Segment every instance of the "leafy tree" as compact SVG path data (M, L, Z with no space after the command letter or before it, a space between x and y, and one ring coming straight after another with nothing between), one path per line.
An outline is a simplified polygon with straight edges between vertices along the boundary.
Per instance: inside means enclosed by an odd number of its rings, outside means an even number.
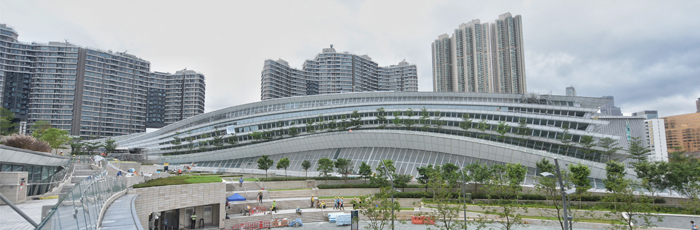
M604 185L608 191L613 192L617 192L612 189L619 188L621 187L615 187L615 183L619 183L624 178L625 172L626 171L625 166L621 163L610 160L606 164L606 179L603 180Z
M359 167L359 175L361 175L361 177L365 178L365 185L367 181L367 178L370 178L372 174L372 170L370 165L363 161Z
M235 133L232 133L227 139L229 145L236 145L238 142L238 138Z
M602 148L603 148L602 154L606 156L608 161L613 160L612 157L617 151L622 149L623 148L617 146L617 141L609 137L605 137L607 138L603 138L598 141L598 146Z
M262 140L263 138L264 133L259 131L255 131L250 134L249 134L255 142L258 142Z
M37 121L32 124L30 129L32 133L32 136L36 138L40 137L43 132L52 127L50 123L50 122L43 120L39 120L41 121Z
M262 155L257 161L258 165L258 169L263 170L265 170L266 178L268 177L267 173L269 169L270 168L274 165L274 161L271 159L266 155Z
M0 134L3 135L9 135L16 132L14 129L16 125L14 122L15 117L14 113L10 110L6 108L2 107L0 107Z
M80 138L72 138L69 142L69 144L71 148L71 154L76 155L82 155L83 153L82 148L84 147L84 143L80 142L83 140Z
M288 135L291 135L289 136L294 137L298 135L299 134L298 129L297 127L289 127L288 131Z
M392 220L396 220L396 214L392 214L392 209L399 213L401 207L397 200L392 203L389 199L391 191L387 188L381 188L381 192L373 195L363 196L359 198L359 202L354 200L351 203L355 205L359 211L361 215L363 215L368 222L368 225L364 227L369 230L382 230L391 227ZM403 220L398 222L403 223Z
M381 186L379 187L389 186L389 181L387 181L388 177L386 173L386 171L390 174L394 174L396 170L395 166L393 161L389 159L385 159L380 161L380 162L375 170L378 172L375 176L376 177L371 178L371 184L376 184ZM385 171L381 166L385 166L387 170Z
M468 130L472 128L472 118L468 115L470 114L464 114L462 118L462 123L461 121L459 125L459 127L465 131L465 137L467 134Z
M489 167L478 163L473 163L465 167L470 173L475 183L475 193L478 193L478 187L480 184L484 184L490 178L492 173Z
M520 142L524 143L523 144L524 147L529 138L525 138L525 136L527 136L531 135L532 131L532 129L527 126L527 119L523 118L521 118L518 123L517 134L518 135L520 136Z
M290 161L288 157L287 158L283 158L279 160L276 166L277 169L284 168L285 172L285 177L287 177L287 171L286 173L288 166L289 168L290 162Z
M315 129L315 121L312 119L307 119L306 123L305 124L306 128L306 132L312 134L316 132Z
M427 131L430 126L430 116L428 111L427 108L423 107L420 113L419 124L421 124L421 130L426 131Z
M436 170L435 169L432 164L427 165L429 166L418 167L417 170L419 174L419 176L417 179L420 184L423 184L426 190L427 191L431 173L434 173L432 172Z
M334 166L337 168L337 172L342 175L345 181L345 184L347 184L347 175L351 173L353 169L352 162L350 159L339 158L334 162Z
M565 155L568 154L570 148L573 146L572 141L572 137L573 137L570 133L570 129L568 124L563 124L563 132L561 136L557 135L559 138L560 143L561 143L564 150Z
M403 124L406 128L410 130L411 126L412 126L416 123L415 122L412 118L415 114L415 113L412 108L410 108L403 114L408 118L404 119L403 120Z
M93 142L88 142L84 144L84 145L86 149L88 154L90 154L96 150L97 149L103 146L99 144L101 143Z
M301 165L302 165L302 167L306 174L307 179L308 177L308 171L311 167L311 162L308 160L304 160Z
M402 191L405 191L405 187L407 187L408 183L411 181L412 177L411 175L405 174L393 174L393 179L394 187L397 188L402 188Z
M569 180L575 187L576 192L575 196L579 198L579 202L581 202L584 195L588 194L588 190L592 188L590 181L588 178L592 172L588 166L580 164L570 164L569 167L570 175Z
M652 194L652 196L670 187L671 186L671 182L674 177L672 176L673 170L668 162L652 162L642 161L634 164L634 170L636 173L638 178L642 180L641 186Z
M479 138L483 138L484 139L489 137L490 136L486 134L486 130L490 127L489 126L486 120L486 119L481 119L477 125L476 129L482 132L482 135L479 136Z
M542 158L540 161L536 162L537 175L544 172L555 173L555 165L550 163L548 159Z
M317 171L321 172L324 176L326 179L326 183L329 176L328 174L332 172L333 172L334 166L334 165L333 161L328 158L325 157L318 160L318 164Z
M587 159L591 160L594 158L596 151L592 148L596 146L596 144L592 136L582 136L580 142L585 159Z
M328 130L331 131L335 130L337 128L337 124L336 119L330 118L332 119L328 121Z
M439 130L442 129L443 126L446 125L446 122L441 120L443 117L442 113L440 111L436 111L435 114L437 115L436 119L435 117L432 123L436 126L434 127Z
M218 129L215 129L215 134L212 141L212 144L217 147L221 147L224 145L224 141L223 137L225 134L220 133Z
M440 169L441 167L442 178L447 181L450 187L455 187L458 185L458 181L461 180L461 176L457 171L461 168L451 163L447 163L441 166Z
M318 121L316 123L320 132L322 132L327 128L327 124L328 122L324 119L323 115L319 115L317 119Z
M427 219L435 221L435 226L439 229L463 229L467 223L463 223L458 221L459 220L460 206L451 205L451 189L445 182L446 178L443 178L444 173L437 169L429 172L427 185L433 192L433 196L431 200L431 204L433 207L432 212L426 213L428 217ZM439 166L434 168L440 168Z
M105 141L104 147L105 147L107 153L111 153L111 152L115 151L118 146L116 143L116 141L110 138L107 138Z
M204 150L208 144L208 141L199 141L198 143L197 141L197 146L199 149L200 150Z
M392 120L393 125L398 128L398 127L402 126L402 119L400 118L401 114L401 112L397 111L393 113L394 118Z
M617 221L611 222L612 226L611 229L626 229L628 230L643 229L656 226L653 223L653 217L659 222L663 221L663 216L655 214L655 208L652 204L654 200L647 196L642 192L637 193L631 185L633 183L631 180L620 177L615 177L610 183L606 183L606 186L611 193L601 198L605 202L615 203L615 208L606 215L613 218ZM609 161L608 164L620 164L613 161ZM621 222L625 224L620 224Z
M670 155L669 161L672 162L686 162L690 159L685 153L687 152L680 146L671 147L673 148L673 151L669 152L669 157Z
M563 206L561 196L561 191L558 186L557 177L545 177L540 175L540 173L545 172L555 174L555 165L550 163L547 159L543 159L536 163L538 173L535 178L536 183L535 188L538 194L544 195L554 209L540 209L540 215L544 216L548 216L556 218L562 230L564 230L564 223Z
M386 127L388 121L386 117L386 113L384 108L382 107L377 109L376 119L379 124L380 124L378 128L383 129Z
M45 141L49 144L52 149L56 149L60 147L62 145L70 141L69 131L62 130L55 128L50 128L41 133L41 134L37 139Z
M340 122L338 122L338 128L336 128L340 131L346 131L350 126L350 122L349 124L348 117L346 115L342 115L340 119Z
M352 127L351 129L358 129L360 128L362 124L361 117L358 111L356 110L354 110L352 114L351 113L350 123Z
M188 142L187 149L188 147L189 152L193 152L192 151L195 147L194 143L196 139L195 136L188 136L190 137L186 137L186 141ZM188 132L189 135L191 135L191 132Z
M179 149L181 144L182 144L182 140L179 136L181 133L177 131L173 137L173 141L171 141L172 146L173 144L173 149Z
M688 201L680 203L687 209L692 210L694 214L697 214L700 207L700 162L688 160L676 160L669 163L671 171L667 176L666 180L670 182L672 189L682 195L689 198Z
M497 126L497 130L496 130L499 134L498 138L503 140L504 143L505 141L506 135L510 129L510 126L504 121L499 121L499 125Z
M490 202L493 206L487 206L482 204L482 209L486 210L486 214L490 214L494 215L494 220L503 225L502 229L507 230L511 230L517 227L524 225L521 214L516 213L518 209L522 209L527 213L527 208L518 206L517 200L521 197L522 189L519 184L524 180L527 171L528 170L519 163L515 164L510 163L505 166L496 164L492 166L492 173L490 178L487 182L487 197L491 200L495 198L500 198L499 202Z
M632 137L630 143L629 141L630 146L628 150L628 153L633 156L631 157L634 159L638 161L638 162L647 161L648 157L648 155L651 151L645 146L644 145L642 141L639 137Z
M262 138L266 140L267 141L268 141L272 139L274 135L274 131L267 129L265 130L263 130Z

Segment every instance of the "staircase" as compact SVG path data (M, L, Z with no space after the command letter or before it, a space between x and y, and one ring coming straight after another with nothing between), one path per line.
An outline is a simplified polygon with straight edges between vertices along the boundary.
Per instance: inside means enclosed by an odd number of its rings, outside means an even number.
M225 229L229 229L236 224L254 222L266 220L281 219L288 218L286 219L293 220L301 217L303 223L307 223L322 222L327 221L322 212L303 212L303 215L299 215L295 213L289 213L281 214L283 213L269 215L269 214L264 215L260 214L251 216L244 216L234 217L230 219L226 219L224 225ZM302 210L306 211L306 209Z
M61 199L74 188L76 184L97 172L99 170L96 170L92 169L91 165L83 164L75 164L74 169L73 176L69 179L71 184L67 184L63 186L59 194L59 199Z

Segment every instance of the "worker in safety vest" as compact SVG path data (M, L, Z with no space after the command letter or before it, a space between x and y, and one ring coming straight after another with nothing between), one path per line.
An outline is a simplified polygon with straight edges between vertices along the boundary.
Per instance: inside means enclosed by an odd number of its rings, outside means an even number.
M191 216L191 229L194 229L195 228L197 216L195 212L193 212L193 214Z

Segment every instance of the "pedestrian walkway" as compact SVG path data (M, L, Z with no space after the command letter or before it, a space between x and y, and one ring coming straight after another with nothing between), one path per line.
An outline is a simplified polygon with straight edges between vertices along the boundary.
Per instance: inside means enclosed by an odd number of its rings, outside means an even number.
M25 230L34 229L34 227L17 213L8 205L0 205L0 229L7 230ZM37 224L41 222L42 212L42 207L46 205L55 205L59 199L47 199L45 200L27 200L26 202L19 204L15 205L24 212L28 216L37 223Z
M126 194L119 198L114 201L107 210L103 219L101 223L101 230L118 230L143 230L135 210L133 203L136 198L139 194Z

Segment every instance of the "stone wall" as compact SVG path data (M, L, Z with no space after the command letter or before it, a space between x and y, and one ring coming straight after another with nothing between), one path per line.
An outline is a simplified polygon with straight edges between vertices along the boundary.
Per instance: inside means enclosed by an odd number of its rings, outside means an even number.
M27 189L28 173L26 172L0 172L0 193L4 195L8 200L14 204L24 203L26 200ZM0 205L4 205L6 203L0 200ZM23 178L24 180L24 184L20 186Z
M146 188L130 189L128 194L140 194L135 203L138 217L144 227L148 226L149 215L154 212L189 208L199 206L212 205L214 208L212 215L215 222L218 220L218 227L223 229L225 216L218 213L224 213L226 197L226 190L225 183L205 183L203 184L192 184L150 187ZM180 220L183 220L184 210L181 210ZM202 210L194 210L198 213L198 217L202 215ZM180 222L184 224L190 222Z

